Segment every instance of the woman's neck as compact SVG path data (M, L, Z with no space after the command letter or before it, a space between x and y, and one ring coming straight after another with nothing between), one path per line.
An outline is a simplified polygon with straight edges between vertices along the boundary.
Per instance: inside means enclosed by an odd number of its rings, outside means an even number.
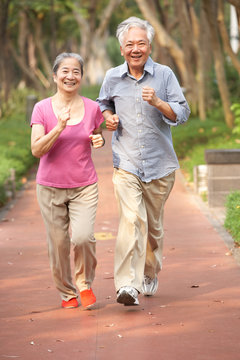
M80 95L78 93L76 94L65 94L67 93L62 94L61 92L57 92L53 97L55 101L59 104L60 104L64 107L71 107L71 106L75 101L79 99Z

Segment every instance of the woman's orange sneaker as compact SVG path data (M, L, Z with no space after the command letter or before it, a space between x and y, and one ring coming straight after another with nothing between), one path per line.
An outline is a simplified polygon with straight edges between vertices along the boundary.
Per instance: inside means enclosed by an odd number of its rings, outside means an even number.
M80 292L81 303L83 307L88 308L88 309L92 307L95 303L96 302L96 298L91 288Z
M72 308L77 308L79 304L78 303L77 299L75 298L73 298L68 301L62 300L62 307L65 308L69 309Z

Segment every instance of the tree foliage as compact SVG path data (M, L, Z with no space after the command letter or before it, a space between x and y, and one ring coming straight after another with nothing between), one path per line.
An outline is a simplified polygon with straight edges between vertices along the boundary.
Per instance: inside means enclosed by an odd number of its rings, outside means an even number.
M185 92L194 114L198 114L202 120L206 119L206 114L217 101L223 105L225 120L229 127L234 127L234 118L231 108L231 102L240 96L239 76L240 68L239 49L237 54L233 52L230 42L230 5L235 7L239 24L240 14L240 0L235 0L84 0L0 0L0 51L2 55L0 59L0 79L1 83L0 102L1 111L3 113L12 88L27 86L34 88L43 95L52 88L52 64L57 54L63 51L79 52L85 60L85 83L94 84L101 83L107 69L118 64L122 61L115 35L117 24L129 16L138 16L146 19L155 27L156 35L154 40L152 57L157 61L169 65L176 73ZM235 81L229 81L228 76L234 73Z

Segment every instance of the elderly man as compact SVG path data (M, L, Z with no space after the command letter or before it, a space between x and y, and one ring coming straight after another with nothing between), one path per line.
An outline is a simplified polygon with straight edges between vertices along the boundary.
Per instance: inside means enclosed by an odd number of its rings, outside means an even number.
M154 29L148 22L135 17L131 17L119 24L116 34L120 44L121 54L125 60L124 64L111 69L107 72L97 100L106 121L107 130L114 131L112 139L113 164L114 168L113 180L116 199L118 204L120 219L115 251L114 277L117 294L117 302L127 305L139 305L138 294L142 293L147 296L155 295L158 285L158 274L162 268L163 230L163 221L164 205L173 187L175 178L175 170L180 167L172 144L171 127L186 122L189 116L190 110L177 79L169 67L154 62L151 58L151 44L154 34Z

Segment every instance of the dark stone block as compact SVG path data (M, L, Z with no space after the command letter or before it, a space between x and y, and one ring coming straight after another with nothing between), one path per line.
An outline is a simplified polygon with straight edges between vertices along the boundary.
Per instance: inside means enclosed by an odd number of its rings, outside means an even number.
M240 184L240 164L209 164L208 167L208 177L211 178L222 178L226 179L231 178L239 178L239 186Z
M209 207L224 207L226 203L227 197L229 193L230 192L210 192L208 196L208 203Z
M38 100L36 96L34 95L28 95L26 101L26 120L29 124L31 121L32 112L34 107L34 106Z
M208 186L209 192L219 192L224 191L228 192L235 191L240 189L240 177L238 178L209 178L208 182Z
M240 149L207 149L209 150L205 150L205 160L207 164L240 164Z

